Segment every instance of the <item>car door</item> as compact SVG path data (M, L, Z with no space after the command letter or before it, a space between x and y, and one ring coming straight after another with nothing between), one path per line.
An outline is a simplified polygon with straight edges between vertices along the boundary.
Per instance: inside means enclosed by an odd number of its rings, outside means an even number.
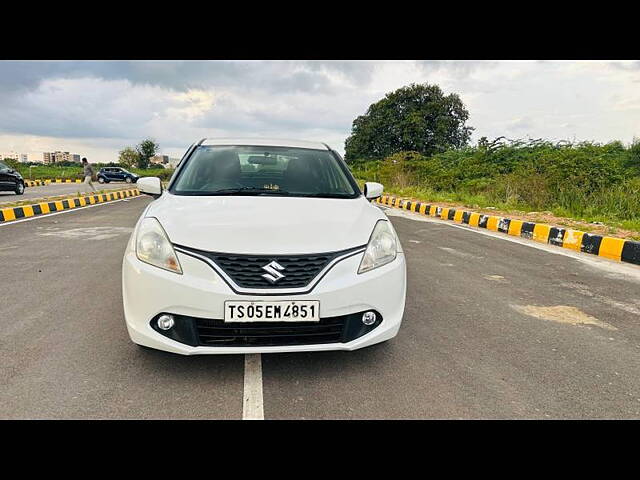
M113 168L106 168L105 171L105 175L109 181L117 180Z
M114 168L114 171L115 179L119 181L124 181L125 177L125 175L121 168Z
M0 162L0 190L5 190L13 188L13 182L9 173L9 167L3 163Z

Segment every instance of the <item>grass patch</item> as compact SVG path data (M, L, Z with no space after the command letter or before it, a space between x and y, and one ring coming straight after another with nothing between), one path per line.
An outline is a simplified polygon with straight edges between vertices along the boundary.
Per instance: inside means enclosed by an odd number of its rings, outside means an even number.
M417 199L425 202L451 204L473 210L491 210L493 214L506 216L511 215L524 215L539 212L530 205L524 205L520 203L500 202L493 202L485 196L480 194L470 194L463 192L456 192L436 191L427 188L411 186L405 187L384 186L384 194ZM547 224L552 223L558 226L580 230L589 233L595 232L612 236L619 236L622 230L630 232L624 237L634 240L640 240L640 220L624 220L612 219L602 215L573 215L564 208L555 208L530 217L527 221ZM554 217L552 221L542 216L543 213ZM361 189L366 180L358 179ZM576 223L579 222L579 229Z
M592 226L595 231L640 235L640 140L627 146L617 141L602 144L591 142L553 142L541 140L513 141L501 137L493 141L482 139L477 145L448 150L428 156L415 152L398 152L386 158L352 159L348 165L357 178L383 183L386 193L463 206L472 209L493 209L516 214L540 212L543 219L551 216Z
M83 166L70 166L40 165L31 167L18 164L17 169L25 180L60 179L84 179ZM157 176L163 179L168 179L174 170L172 169L157 168L141 169L132 168L127 170L140 176ZM96 174L102 168L100 164L92 164Z

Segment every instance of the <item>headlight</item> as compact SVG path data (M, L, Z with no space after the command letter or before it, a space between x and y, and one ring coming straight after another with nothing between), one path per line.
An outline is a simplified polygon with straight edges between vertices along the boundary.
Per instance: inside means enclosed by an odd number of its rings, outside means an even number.
M388 221L380 220L376 225L371 236L362 260L358 270L358 274L366 272L386 264L394 260L397 255L397 243L395 234Z
M182 274L182 270L174 250L164 230L157 219L150 217L144 219L140 225L137 233L136 244L136 255L139 260L157 267L177 273Z

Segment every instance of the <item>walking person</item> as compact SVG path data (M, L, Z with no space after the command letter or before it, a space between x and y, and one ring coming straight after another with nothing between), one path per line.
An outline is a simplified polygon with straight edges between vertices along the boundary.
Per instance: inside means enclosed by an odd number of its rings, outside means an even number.
M84 169L84 183L89 185L92 189L93 191L97 191L96 190L93 184L92 179L94 175L94 171L92 166L88 162L86 157L84 157L83 159L82 157L82 162Z

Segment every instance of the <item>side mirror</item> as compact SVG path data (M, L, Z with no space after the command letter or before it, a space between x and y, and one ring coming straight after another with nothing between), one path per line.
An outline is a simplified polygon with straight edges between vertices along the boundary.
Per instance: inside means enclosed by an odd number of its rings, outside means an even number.
M159 197L162 193L162 184L160 178L156 177L142 177L136 182L138 188L142 193L150 195L155 198Z
M368 200L372 200L377 198L381 196L383 192L383 185L379 183L375 182L366 182L364 186L364 195Z

